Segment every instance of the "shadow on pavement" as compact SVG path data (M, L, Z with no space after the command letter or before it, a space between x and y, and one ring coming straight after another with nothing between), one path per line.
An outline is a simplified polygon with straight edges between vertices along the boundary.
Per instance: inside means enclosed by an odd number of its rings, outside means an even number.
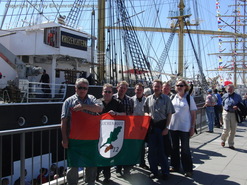
M205 163L205 160L209 160L209 158L213 156L216 157L227 157L225 156L220 153L214 151L206 150L198 149L194 149L193 152L192 156L193 158L193 164L201 164Z
M194 182L199 183L197 184L210 185L238 185L240 184L232 181L230 181L226 179L230 177L227 175L217 175L206 173L199 171L194 171Z

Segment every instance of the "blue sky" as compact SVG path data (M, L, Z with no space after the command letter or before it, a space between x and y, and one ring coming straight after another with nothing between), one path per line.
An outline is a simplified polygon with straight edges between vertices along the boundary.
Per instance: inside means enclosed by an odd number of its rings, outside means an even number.
M129 15L131 16L131 20L135 26L144 26L165 28L169 28L173 20L167 19L170 10L177 10L177 0L134 0L128 1L126 0L126 6L129 10ZM216 16L217 12L216 5L217 0L185 0L186 9L191 8L192 15L190 18L190 23L195 23L196 20L200 22L200 26L196 27L190 27L190 29L211 30L217 31L220 25L225 25L223 22L219 24ZM210 56L209 53L219 53L219 38L213 38L209 35L202 35L198 36L193 35L192 38L198 51L198 43L197 39L199 39L201 46L199 50L201 51L199 55L201 59L206 78L220 75L223 80L231 80L231 76L225 72L217 72L207 71L207 69L216 69L219 65L219 58L216 56ZM59 9L61 15L67 15L74 1L70 0L64 1L60 4L61 1L42 0L43 4L36 3L32 5L28 3L22 4L21 5L20 0L16 3L12 2L9 10L9 14L16 13L20 6L26 6L23 10L27 11L31 7L37 10L41 9L43 6L44 13L44 17L32 19L32 22L43 22L49 20L53 20L57 14L57 10ZM159 59L170 34L168 33L146 32L138 32L137 34L144 52L155 67L156 63ZM184 61L187 68L185 73L187 77L191 77L196 76L199 72L190 42L188 36L185 34L184 53ZM97 0L91 0L83 4L83 12L78 27L82 30L91 33L91 13L93 5L97 6ZM175 35L165 66L165 72L171 74L175 74L177 69L177 35ZM232 6L235 2L235 0L219 0L219 13L223 15L232 15L233 11L236 7ZM25 27L28 18L22 16L19 20L6 17L6 22L16 23L18 22ZM0 21L2 20L7 0L2 0L0 3ZM220 48L226 52L230 52L232 48L229 43L222 43ZM231 65L231 57L222 57L222 65ZM223 21L229 24L232 24L233 18L227 17L222 17ZM222 27L222 31L234 31L231 26ZM197 4L198 10L198 19L195 18L196 11L193 7ZM239 6L240 15L244 14L242 6ZM7 25L6 23L3 26L4 29ZM113 16L108 14L106 16L108 17ZM221 39L225 41L230 39ZM110 9L109 5L106 9Z

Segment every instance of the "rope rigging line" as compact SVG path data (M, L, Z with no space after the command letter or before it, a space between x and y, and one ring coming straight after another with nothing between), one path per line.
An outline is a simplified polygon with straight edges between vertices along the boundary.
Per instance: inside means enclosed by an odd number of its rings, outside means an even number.
M202 81L200 85L202 86L205 91L208 89L208 84L205 77L204 73L202 69L202 66L199 64L202 62L200 62L194 46L191 36L190 32L188 28L188 26L185 20L185 18L183 18L184 20L185 25L188 32L189 38L194 52L198 66L202 77L201 79ZM199 82L200 84L200 81Z
M123 25L123 36L125 45L131 57L133 66L134 73L136 81L137 82L141 81L149 84L153 81L150 66L143 52L138 39L132 23L128 17L129 17L128 13L124 4L124 1L120 0L116 1L118 9L118 10L120 14ZM148 73L146 74L145 75L146 71L149 71L150 75Z

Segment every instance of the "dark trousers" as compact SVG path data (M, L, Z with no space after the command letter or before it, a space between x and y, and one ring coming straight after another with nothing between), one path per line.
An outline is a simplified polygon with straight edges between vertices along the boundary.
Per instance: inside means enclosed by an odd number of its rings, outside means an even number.
M129 165L118 165L116 168L116 172L119 173L121 173L123 168L124 171L123 173L125 174L125 175L130 173L131 167L133 166Z
M214 105L215 117L215 125L216 127L220 127L220 114L222 114L222 105L216 105L215 107Z
M44 94L43 93L43 98L49 98L50 97L51 89L50 91L50 87L51 86L42 84L41 87L42 85L42 90Z
M164 142L162 134L162 129L155 127L154 126L148 136L148 144L149 148L148 153L148 159L150 167L151 172L156 175L158 174L158 164L160 164L162 172L162 174L169 174L169 172L168 159L166 155L165 156Z
M142 166L146 165L145 160L145 143L144 141L143 146L141 152L141 157L140 166Z
M171 138L169 131L167 135L163 135L164 144L165 152L165 153L168 158L171 154L171 140L170 136Z
M170 130L171 137L172 141L172 145L171 162L171 166L178 170L180 167L180 159L182 164L182 165L184 172L191 172L193 171L193 167L191 155L189 142L190 138L190 133L188 132L176 131ZM180 156L180 147L179 143L181 142L181 159Z
M108 166L106 167L98 167L97 170L97 176L99 176L99 174L102 170L103 172L104 178L106 179L110 179L111 175L110 168L112 167Z

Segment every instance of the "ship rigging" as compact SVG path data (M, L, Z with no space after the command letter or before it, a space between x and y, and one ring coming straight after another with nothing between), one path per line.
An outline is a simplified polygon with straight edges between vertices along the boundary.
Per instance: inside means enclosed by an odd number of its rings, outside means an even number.
M241 38L245 39L245 34L240 32L217 31L203 30L199 29L199 15L194 16L195 21L191 21L192 17L192 10L195 14L199 14L198 7L193 9L188 5L191 2L182 0L172 2L168 0L161 3L158 0L151 3L143 3L143 6L138 6L136 0L135 2L119 0L114 2L110 1L106 2L101 0L88 2L85 0L80 0L56 3L49 1L5 1L4 8L4 13L0 20L1 29L11 31L12 34L17 27L30 26L34 26L44 21L49 22L58 22L59 24L68 28L77 29L81 24L85 25L82 29L88 33L91 49L91 58L86 62L90 64L90 72L97 84L109 82L115 85L119 80L126 80L134 84L139 81L147 85L155 78L164 78L165 74L170 74L179 77L184 77L189 74L184 71L190 69L197 72L190 75L191 79L200 76L199 82L203 85L208 83L203 71L205 60L200 52L204 47L202 42L198 35L204 34L222 36L234 36L235 39ZM167 16L170 20L170 25L168 29L161 22L161 16L164 20L164 13L161 14L162 6L174 4ZM174 41L179 46L176 55L177 59L172 57ZM151 18L151 11L147 14L150 9L156 10L152 16L155 20L155 24L151 23L151 19L147 19L146 14ZM186 49L193 53L194 57L186 56ZM194 6L197 7L200 2L192 1ZM164 36L163 32L170 32L170 36ZM157 35L161 35L161 39L157 40ZM189 28L196 25L196 29ZM67 56L68 60L74 57ZM86 23L85 19L92 21ZM192 45L189 50L188 44ZM178 33L178 38L174 37ZM197 35L193 39L192 35ZM140 18L144 18L141 22ZM78 70L76 66L74 70ZM84 14L87 13L87 18ZM158 45L158 50L155 45ZM187 61L186 66L184 61ZM51 14L52 11L56 12ZM152 31L152 33L147 32Z

